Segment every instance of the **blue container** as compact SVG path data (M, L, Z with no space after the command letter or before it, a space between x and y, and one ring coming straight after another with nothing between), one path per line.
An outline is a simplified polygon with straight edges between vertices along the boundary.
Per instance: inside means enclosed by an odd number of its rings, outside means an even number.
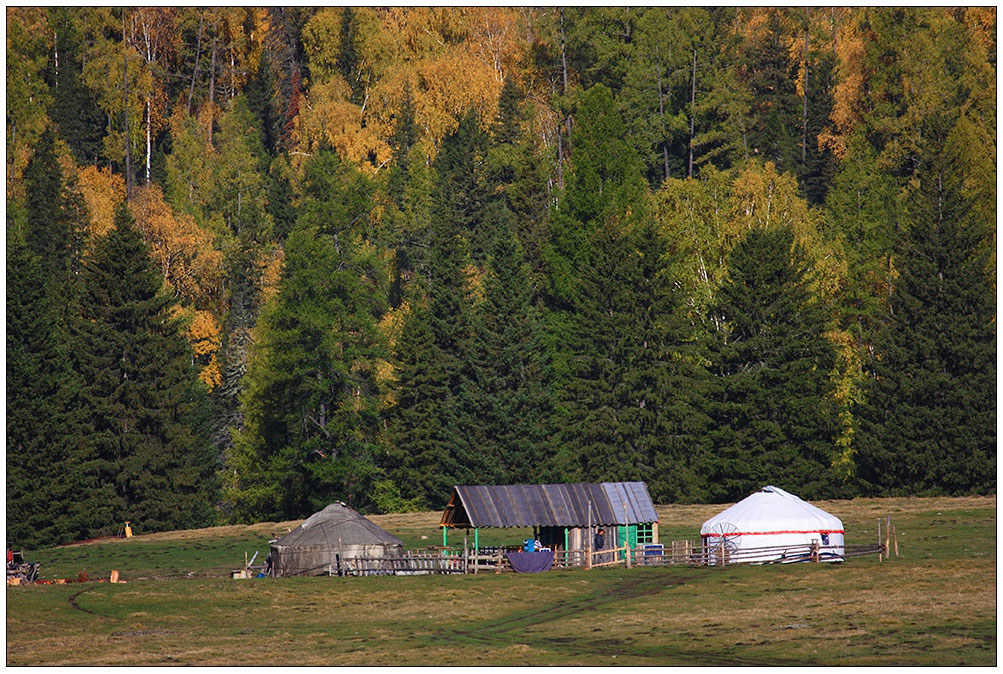
M523 552L535 552L535 539L528 539L524 541Z

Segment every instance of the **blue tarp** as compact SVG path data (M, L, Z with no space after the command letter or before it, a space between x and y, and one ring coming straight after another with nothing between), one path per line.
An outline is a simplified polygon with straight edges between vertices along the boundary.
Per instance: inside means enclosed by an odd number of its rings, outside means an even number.
M548 571L552 568L554 557L553 551L541 551L537 552L528 552L506 553L507 558L511 564L514 571L522 573L536 573Z

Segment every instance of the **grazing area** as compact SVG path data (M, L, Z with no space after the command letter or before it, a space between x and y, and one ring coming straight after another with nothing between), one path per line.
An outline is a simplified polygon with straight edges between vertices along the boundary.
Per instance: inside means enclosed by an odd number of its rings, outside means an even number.
M7 588L7 666L113 665L414 665L992 665L996 664L996 497L867 499L815 502L844 521L848 544L875 542L878 517L890 516L897 529L901 556L880 563L874 555L839 564L801 564L721 568L690 567L550 571L542 574L230 580L228 570L242 566L245 554L267 549L268 540L295 528L296 521L156 534L24 552L26 557L41 562L41 578L75 578L87 572L90 582ZM406 548L435 545L439 512L374 516L373 521L402 539ZM697 537L700 523L723 508L719 505L658 506L663 541ZM491 530L484 545L516 543L525 532L515 529ZM118 569L125 584L98 583Z

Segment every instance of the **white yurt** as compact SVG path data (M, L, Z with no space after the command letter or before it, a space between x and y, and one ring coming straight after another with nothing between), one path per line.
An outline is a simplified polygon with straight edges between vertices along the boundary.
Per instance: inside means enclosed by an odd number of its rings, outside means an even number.
M840 519L786 491L773 486L767 486L706 521L700 529L704 544L710 551L709 564L719 564L724 560L728 563L786 563L811 560L812 544L818 544L819 561L844 561L844 529Z

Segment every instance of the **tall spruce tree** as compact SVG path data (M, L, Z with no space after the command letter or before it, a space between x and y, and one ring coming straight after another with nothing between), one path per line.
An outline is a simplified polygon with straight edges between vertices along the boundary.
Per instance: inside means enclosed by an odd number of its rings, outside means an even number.
M681 370L674 364L683 335L675 324L674 298L665 266L666 245L651 223L649 198L640 160L625 136L625 126L608 89L598 84L584 95L572 137L573 155L566 189L551 223L552 236L544 254L548 264L548 332L555 355L555 376L560 388L557 421L563 448L558 465L579 479L644 479L653 474L655 462L672 455L668 429L680 422L669 384Z
M221 382L212 393L213 444L224 464L233 444L233 433L243 431L245 417L239 400L245 388L245 377L248 367L249 349L253 343L252 332L257 322L260 311L261 293L256 280L260 277L259 246L248 238L238 237L227 262L229 278L223 336L220 350L222 355Z
M575 330L574 317L579 302L589 300L581 295L585 287L579 281L581 275L594 268L594 248L598 241L596 233L605 229L608 235L604 240L619 241L617 229L628 231L647 217L648 197L639 159L625 137L625 127L609 89L598 84L585 94L579 109L572 137L573 163L567 177L567 188L559 194L557 207L552 211L549 240L543 244L544 286L542 292L547 310L545 317L549 342L555 353L555 372L559 382L568 370L565 346L569 344Z
M488 230L485 214L489 196L485 175L485 157L488 139L487 135L480 127L476 111L470 110L461 118L457 129L444 140L435 162L435 168L437 176L434 217L453 228L469 242L469 252L474 261L481 263L486 259L491 234Z
M50 129L46 129L25 171L26 191L26 209L25 240L30 250L36 255L46 277L48 292L61 300L61 321L64 325L71 310L77 274L79 272L86 215L86 209L73 176L65 176L57 158L55 133Z
M552 397L549 381L549 363L541 342L541 324L538 311L532 303L533 290L530 283L528 266L512 230L514 217L503 201L499 199L489 211L489 218L496 219L491 228L494 235L484 286L484 299L474 310L474 332L470 360L470 370L466 387L468 408L465 415L472 441L480 454L489 457L488 472L480 477L481 482L502 483L539 483L550 479L547 467L550 457Z
M405 496L435 507L443 505L453 485L476 480L493 470L492 459L473 446L474 425L470 415L472 390L469 385L471 344L473 332L468 272L469 248L467 236L484 233L484 204L487 196L478 163L485 135L477 127L474 113L464 116L457 131L445 139L436 162L436 183L433 199L427 286L424 298L417 291L397 350L399 399L392 415L390 439L398 458L394 476Z
M975 204L963 195L964 183L955 166L939 158L923 173L919 191L913 197L894 260L899 276L892 285L887 317L873 344L878 356L869 370L865 403L858 408L858 473L863 491L869 494L947 494L994 493L996 488L996 321L993 224L980 220Z
M546 215L550 199L547 188L546 168L532 138L524 136L521 128L527 114L522 105L525 96L513 79L508 77L500 95L498 116L493 127L491 142L485 161L487 186L492 197L488 204L489 217L494 217L500 212L498 202L500 197L512 219L511 230L518 240L533 272L541 268L540 249L546 237ZM496 237L506 237L506 233L497 231L490 223L485 238L489 245L488 255L493 254Z
M72 522L62 516L67 504L75 498L65 472L71 447L80 440L77 406L73 399L77 388L69 363L70 326L79 300L79 271L85 215L81 197L73 180L65 177L56 156L56 134L47 129L25 171L26 195L23 217L12 217L8 226L7 311L7 451L9 520L14 537L26 543L59 543L74 538Z
M162 278L149 258L148 249L124 204L116 213L115 228L98 243L83 272L84 288L74 350L75 368L83 383L80 402L85 412L84 437L71 457L70 480L78 490L77 500L67 505L68 516L82 534L111 533L128 519L147 532L204 526L213 523L217 492L214 475L217 466L209 440L207 392L198 375L189 347L172 315L176 299L162 292Z
M82 81L83 64L86 59L86 18L77 10L68 7L52 8L51 24L53 41L47 77L52 95L49 114L59 130L59 134L68 144L76 160L82 163L95 162L103 155L102 138L107 126L107 119L102 113L95 92Z
M376 478L375 437L379 424L375 363L384 351L374 323L384 310L381 270L360 245L359 232L372 207L370 184L366 178L325 149L305 166L305 197L297 224L286 243L285 267L277 298L263 310L243 401L245 430L237 435L227 463L235 471L225 476L225 495L239 520L304 516L335 499L343 499L364 509L370 484Z
M69 366L65 351L65 334L59 328L58 314L47 291L48 278L39 258L30 251L19 236L8 229L7 251L6 330L6 489L8 543L30 547L63 542L71 536L61 516L65 505L65 479L61 471L67 466L67 453L74 439L73 426L69 422L69 394L72 390Z
M472 482L472 474L456 454L461 433L457 415L457 392L451 385L449 359L444 358L432 326L431 310L421 298L413 298L410 303L410 310L397 345L394 358L397 369L397 390L396 403L390 411L390 420L387 434L390 447L388 461L392 478L404 496L427 508L441 506L453 485Z
M471 331L470 302L465 271L465 243L452 227L440 221L434 228L431 255L431 277L426 297L412 297L411 309L397 347L396 360L398 368L398 401L391 413L390 442L396 457L394 476L405 496L429 507L442 507L453 485L478 481L486 458L471 445L470 419L463 416L469 405L464 399L469 368Z
M575 328L570 339L570 375L561 392L562 446L571 454L564 463L576 478L590 481L613 480L654 480L652 487L662 498L693 499L695 460L693 429L698 416L690 402L690 379L698 374L689 351L687 326L682 322L678 295L671 291L672 280L665 267L665 242L652 226L646 224L628 230L611 221L592 236L592 264L581 272L581 287L572 320ZM669 474L660 479L655 467Z
M826 309L812 294L805 255L788 227L767 230L751 229L730 253L727 277L720 290L717 311L726 328L711 353L713 379L708 409L714 422L708 436L711 454L707 471L710 496L716 500L731 500L767 484L789 487L810 498L837 496L832 464L837 433L837 414L830 375L834 364L834 347L825 335L828 321Z

